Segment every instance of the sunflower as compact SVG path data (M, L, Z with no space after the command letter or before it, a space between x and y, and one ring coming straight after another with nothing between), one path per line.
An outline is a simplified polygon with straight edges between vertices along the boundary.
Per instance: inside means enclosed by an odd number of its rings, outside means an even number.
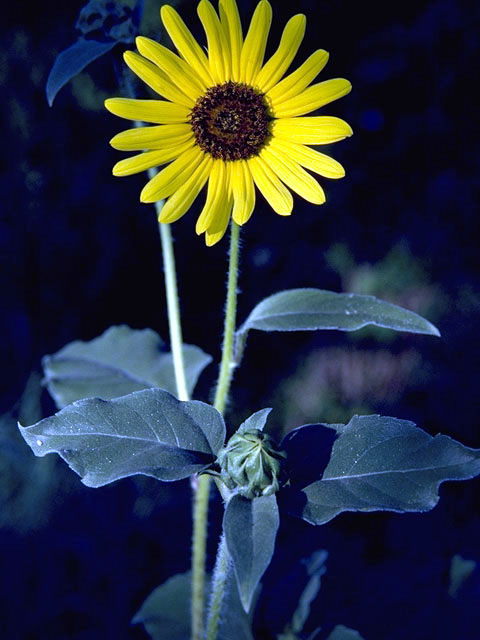
M222 239L231 216L238 225L246 224L255 207L256 187L276 213L283 216L291 215L293 207L292 191L313 204L325 203L325 193L317 181L307 170L329 178L339 178L345 175L343 167L332 158L308 146L330 144L351 135L353 131L345 121L333 116L302 117L347 94L352 89L349 82L341 77L311 84L328 61L328 52L319 49L294 71L284 76L297 52L305 33L306 19L302 14L295 15L286 24L277 50L264 64L264 56L273 10L268 0L261 0L255 10L245 38L235 0L219 0L219 14L208 0L200 0L197 11L206 34L207 54L196 41L178 13L169 4L161 7L161 19L179 55L149 38L137 37L136 42L139 54L129 51L124 56L126 64L136 75L165 100L113 98L106 101L106 108L117 116L154 125L130 129L120 133L111 140L111 145L117 150L142 152L117 163L112 170L115 176L124 176L167 164L144 187L140 196L141 202L150 203L166 199L158 220L163 223L171 223L184 216L208 180L206 200L196 224L196 233L205 233L206 245L212 245Z

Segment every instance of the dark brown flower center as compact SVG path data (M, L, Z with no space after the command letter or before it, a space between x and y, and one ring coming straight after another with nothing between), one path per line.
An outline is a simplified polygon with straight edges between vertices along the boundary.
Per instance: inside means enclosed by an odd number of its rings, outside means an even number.
M233 82L227 82L207 89L206 93L198 99L191 113L190 121L197 143L201 149L217 159L230 160L246 159L258 153L269 134L269 124L271 119L268 113L268 108L263 95L247 85Z

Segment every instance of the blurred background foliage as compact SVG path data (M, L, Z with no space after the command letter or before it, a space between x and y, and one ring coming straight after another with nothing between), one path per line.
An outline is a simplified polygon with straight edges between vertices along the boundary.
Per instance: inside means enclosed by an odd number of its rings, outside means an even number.
M320 46L332 54L322 78L345 76L353 82L353 94L323 110L351 122L356 136L329 151L346 166L347 178L324 183L328 203L316 208L297 198L293 217L281 220L261 202L244 232L239 315L241 321L258 301L277 290L306 286L376 295L428 316L442 331L442 340L369 329L351 334L328 332L295 334L251 333L243 366L235 378L228 421L236 426L252 411L272 405L271 426L278 435L299 424L319 421L346 422L352 414L377 412L412 420L432 434L443 432L473 447L480 447L478 377L480 301L477 222L480 166L478 107L472 96L472 75L478 67L480 5L466 0L437 0L397 3L300 0L295 4L275 2L270 48L275 47L284 24L295 10L307 14L307 33L298 60ZM35 459L15 429L17 418L27 425L55 410L41 383L40 358L74 339L90 340L114 324L153 328L166 338L167 330L158 232L153 208L137 201L145 176L113 179L110 168L121 156L107 142L123 125L103 110L103 99L117 94L122 45L93 63L59 93L52 109L46 104L45 82L56 56L79 36L74 27L83 3L79 2L7 3L1 25L0 80L5 99L0 103L3 137L1 160L0 260L2 385L0 399L0 539L1 543L0 630L5 638L45 639L143 638L144 632L128 623L149 591L172 574L189 569L190 526L189 483L164 484L136 477L96 491L87 488L56 458ZM305 630L322 625L321 639L339 622L359 630L366 640L477 639L480 620L479 480L442 487L440 505L429 514L345 514L320 529L292 520L281 525L275 560L266 575L267 594L261 597L255 620L255 638L269 640L284 630L306 581L300 561L320 549L329 550L326 571ZM208 251L194 232L195 209L174 226L185 339L218 358L226 263L226 241ZM159 1L146 1L141 33L166 41L158 17ZM216 370L211 364L200 379L198 398L209 401ZM177 4L196 35L201 35L194 4L183 0ZM221 505L213 502L209 556L214 553ZM256 3L240 0L242 16L249 17Z

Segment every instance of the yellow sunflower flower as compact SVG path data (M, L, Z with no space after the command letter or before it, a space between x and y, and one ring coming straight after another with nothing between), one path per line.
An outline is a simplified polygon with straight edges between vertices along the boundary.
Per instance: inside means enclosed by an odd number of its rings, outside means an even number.
M178 13L169 4L161 8L162 21L179 54L145 37L137 37L136 44L140 55L130 51L125 53L125 61L132 71L165 100L145 100L114 98L105 101L106 108L117 116L154 125L127 130L115 136L110 143L117 150L143 152L118 162L113 169L114 176L125 176L166 164L142 189L141 202L150 203L166 199L159 217L160 222L172 224L186 213L208 180L206 201L196 224L197 234L205 233L206 245L212 245L222 239L231 216L241 226L251 217L255 203L255 185L276 213L289 216L293 208L292 191L313 204L325 203L324 191L308 170L328 178L339 178L345 175L343 167L335 160L308 146L330 144L351 135L353 131L345 121L333 116L301 117L347 94L352 89L349 81L339 78L311 84L328 61L328 52L318 49L296 70L284 77L302 41L307 20L303 14L294 15L286 24L277 51L264 64L264 56L273 10L268 0L260 0L244 38L236 0L219 0L219 15L208 0L201 0L197 10L206 34L208 55L198 44Z

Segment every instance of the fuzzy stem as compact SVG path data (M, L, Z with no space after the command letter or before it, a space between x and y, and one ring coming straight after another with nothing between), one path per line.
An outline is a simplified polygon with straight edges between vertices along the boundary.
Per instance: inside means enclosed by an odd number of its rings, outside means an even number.
M224 534L222 534L218 547L216 561L213 574L212 583L212 593L210 601L209 615L208 619L207 628L206 640L216 640L218 634L221 612L230 565L230 557L227 548Z
M203 475L198 478L198 483L193 512L192 569L192 640L202 640L203 635L204 590L207 529L208 521L207 517L211 478L207 475ZM228 278L221 365L216 390L214 406L220 413L224 413L234 367L233 358L234 335L236 320L236 305L238 274L239 242L239 226L232 221L231 226L231 234ZM225 584L220 582L218 586L218 593L215 584L212 596L212 601L216 598L221 608Z
M232 221L231 226L231 234L229 258L229 266L224 331L221 365L217 384L214 405L220 413L224 413L234 369L235 369L235 364L233 356L236 318L237 293L239 250L239 225Z
M222 350L222 356L215 397L214 406L220 413L224 414L235 365L233 356L236 319L239 249L239 233L240 227L232 220L230 242L226 305L225 309L224 332ZM225 587L230 563L230 559L223 534L219 543L213 577L206 640L216 640L218 632L220 617L225 591ZM205 476L205 483L211 480Z

